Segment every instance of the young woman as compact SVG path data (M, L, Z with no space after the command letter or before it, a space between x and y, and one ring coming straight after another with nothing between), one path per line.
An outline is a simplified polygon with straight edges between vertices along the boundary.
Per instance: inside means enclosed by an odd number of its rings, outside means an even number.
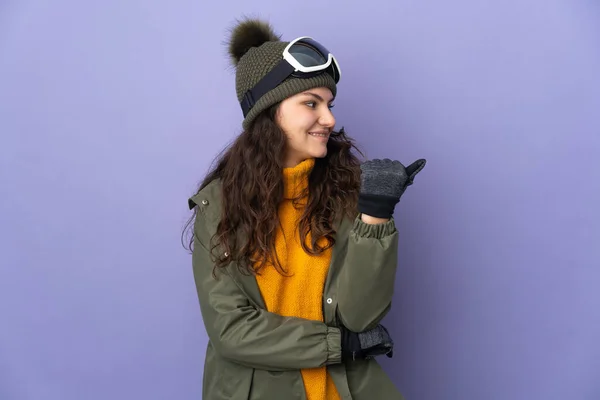
M335 132L335 119L331 111L341 71L334 57L319 43L308 37L282 43L266 22L250 19L239 22L229 39L229 50L236 69L236 91L244 116L243 131L223 154L188 203L194 214L190 222L193 233L189 246L193 249L193 269L203 320L209 337L203 381L203 398L209 400L231 399L314 400L348 399L361 400L403 398L376 360L376 356L392 354L393 342L380 322L390 308L396 271L398 235L392 215L401 196L426 163L421 159L406 168L398 161L372 160L361 164L352 151L353 145L342 129Z

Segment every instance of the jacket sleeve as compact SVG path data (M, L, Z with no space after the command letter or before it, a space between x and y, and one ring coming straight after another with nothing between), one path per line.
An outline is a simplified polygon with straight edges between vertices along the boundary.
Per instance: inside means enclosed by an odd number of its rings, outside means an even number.
M338 285L338 317L343 325L351 331L360 332L373 328L380 322L390 309L394 288L398 256L398 232L393 218L382 224L366 224L359 217L355 219L354 224L349 234L347 254L341 270Z
M213 265L208 248L196 238L193 251L193 270L203 321L209 338L216 352L223 357L248 367L276 371L294 370L308 368L314 368L341 362L341 336L338 328L328 326L322 322L290 317L284 317L253 306L249 300L230 275L218 272L217 279L213 276Z

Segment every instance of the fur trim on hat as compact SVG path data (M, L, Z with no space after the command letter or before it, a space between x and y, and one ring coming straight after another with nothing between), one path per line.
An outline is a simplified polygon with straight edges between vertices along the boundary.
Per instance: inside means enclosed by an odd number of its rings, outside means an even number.
M233 65L236 66L245 53L252 47L259 47L264 43L270 41L280 41L280 36L276 34L269 23L258 19L251 18L247 18L237 22L237 25L232 29L230 37L228 41L228 51Z

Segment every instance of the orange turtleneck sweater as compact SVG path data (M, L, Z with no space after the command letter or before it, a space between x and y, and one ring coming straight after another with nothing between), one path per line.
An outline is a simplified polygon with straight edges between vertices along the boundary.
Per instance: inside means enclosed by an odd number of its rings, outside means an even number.
M265 302L268 311L284 316L296 317L313 320L323 321L322 306L322 299L324 286L331 258L331 248L316 257L306 253L301 246L299 230L299 221L303 212L304 206L293 207L292 199L301 193L308 185L308 177L314 166L314 159L307 159L296 166L283 169L284 191L284 198L279 207L279 217L282 228L278 230L275 240L276 253L287 276L281 275L272 265L266 265L257 277L258 285ZM305 389L308 400L339 400L340 398L334 384L325 367L301 370ZM307 237L307 243L310 243L310 237ZM302 201L303 206L307 203Z

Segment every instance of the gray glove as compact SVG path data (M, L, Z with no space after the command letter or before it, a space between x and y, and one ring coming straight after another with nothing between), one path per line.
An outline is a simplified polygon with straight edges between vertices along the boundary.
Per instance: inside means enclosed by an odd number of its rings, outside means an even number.
M361 359L366 359L385 354L390 359L393 355L393 342L387 330L383 325L379 324L374 328L370 330L358 333L353 332L348 330L344 327L340 325L342 346L342 360L345 361Z
M406 167L399 161L393 160L387 159L376 159L367 161L361 165L361 187L358 204L359 212L371 216L381 218L390 218L393 214L395 206L400 200L407 187L413 184L414 177L423 169L426 163L426 159L420 159Z

